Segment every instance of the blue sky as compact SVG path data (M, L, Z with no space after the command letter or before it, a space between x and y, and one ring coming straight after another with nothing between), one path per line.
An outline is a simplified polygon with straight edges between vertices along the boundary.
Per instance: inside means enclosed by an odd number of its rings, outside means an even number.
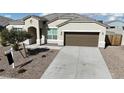
M120 20L124 21L124 14L122 13L90 13L86 14L83 15L86 15L90 17L98 20L109 21L116 20Z
M86 15L92 18L99 20L107 21L116 20L123 20L124 22L124 14L122 13L81 13L82 15ZM19 19L20 19L28 15L34 15L41 16L46 14L44 13L0 13L0 16L3 16L11 18L16 20Z
M39 13L0 13L0 16L3 16L11 18L17 20L15 19L20 19L28 15L36 15L41 16L43 14Z

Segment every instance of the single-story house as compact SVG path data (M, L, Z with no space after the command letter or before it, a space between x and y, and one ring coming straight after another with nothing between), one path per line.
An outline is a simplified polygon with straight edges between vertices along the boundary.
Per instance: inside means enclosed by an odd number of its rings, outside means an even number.
M75 46L92 46L105 47L105 39L106 29L106 25L102 23L90 18L79 14L71 13L60 14L57 16L56 16L57 14L56 13L52 14L45 16L46 17L44 18L51 19L51 20L48 23L49 30L48 31L48 43L58 43L58 45L62 45ZM52 34L54 32L56 32L56 34ZM57 38L54 37L54 35L56 35ZM52 19L50 18L54 18Z
M104 48L105 47L105 43L106 27L108 27L104 24L88 17L86 17L86 16L74 13L52 13L54 14L49 14L45 16L40 17L38 16L28 16L22 19L23 20L18 20L11 22L10 23L6 28L10 29L15 28L13 29L23 30L27 31L33 35L34 36L30 39L25 41L25 43L30 44L36 43L39 44L51 43L55 43L62 46L96 46Z
M115 35L113 34L118 35L122 35L122 39L121 37L120 40L121 44L119 45L124 45L124 21L120 20L112 20L114 21L109 21L104 23L110 26L108 27L107 28L106 32L107 34L108 35L112 35L110 34ZM115 41L117 41L116 39ZM119 40L118 39L118 41L119 41Z
M107 31L118 33L123 33L124 31L124 22L121 20L112 20L114 21L109 21L104 23L110 26L107 28Z

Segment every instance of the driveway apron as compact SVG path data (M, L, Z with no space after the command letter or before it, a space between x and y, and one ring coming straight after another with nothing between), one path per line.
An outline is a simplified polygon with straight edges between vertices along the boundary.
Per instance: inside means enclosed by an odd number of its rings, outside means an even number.
M41 78L44 79L110 79L111 77L110 73L102 56L99 49L96 47L82 47L70 46L66 46L62 48L56 57L45 72L44 73Z

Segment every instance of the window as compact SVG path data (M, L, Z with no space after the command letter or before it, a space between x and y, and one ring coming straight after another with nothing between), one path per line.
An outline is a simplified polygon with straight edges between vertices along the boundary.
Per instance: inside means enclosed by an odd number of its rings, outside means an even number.
M43 21L43 25L47 24L46 23L46 21Z
M48 39L55 39L56 41L57 37L57 28L49 28L48 33Z
M22 31L22 28L14 28L11 30L16 31Z
M30 24L32 24L32 22L34 21L30 20Z
M114 29L116 27L114 26L110 26L110 28Z

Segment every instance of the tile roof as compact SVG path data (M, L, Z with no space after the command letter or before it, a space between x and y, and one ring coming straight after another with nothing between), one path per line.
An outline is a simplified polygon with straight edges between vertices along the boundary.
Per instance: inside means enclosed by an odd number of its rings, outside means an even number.
M49 14L45 16L42 17L45 17L48 21L48 23L50 23L56 20L61 19L69 19L67 21L58 25L58 27L60 27L68 23L87 23L85 22L90 23L96 23L103 26L108 27L108 25L100 22L96 20L86 16L78 14L79 13L51 13L53 14Z
M124 23L124 21L120 20L111 20L113 21L109 21L105 22L105 24L109 24L113 22L119 22Z
M65 22L58 25L58 27L60 27L68 23L95 23L105 27L108 27L108 25L98 21L89 17L82 15L78 17L76 17Z
M96 22L96 20L90 18L82 15L82 16L74 18L75 19L70 20L70 22Z
M49 22L53 20L58 19L58 17L62 16L64 14L62 13L51 13L53 14L49 14L44 16L42 16L48 20L48 22Z
M25 20L31 17L32 17L38 20L47 21L47 19L46 18L34 15L30 15L23 18L23 20Z
M74 13L63 13L65 14L59 17L61 19L69 19L80 18L82 16L80 14Z
M50 23L56 20L61 19L72 19L76 17L80 17L81 15L80 14L72 13L51 13L53 14L49 14L45 16L42 16L48 20L48 23Z
M30 15L23 18L24 19L14 20L9 22L10 25L24 25L24 21L29 18L32 17L38 19L39 20L46 21L48 20L43 17L38 16L34 15Z

